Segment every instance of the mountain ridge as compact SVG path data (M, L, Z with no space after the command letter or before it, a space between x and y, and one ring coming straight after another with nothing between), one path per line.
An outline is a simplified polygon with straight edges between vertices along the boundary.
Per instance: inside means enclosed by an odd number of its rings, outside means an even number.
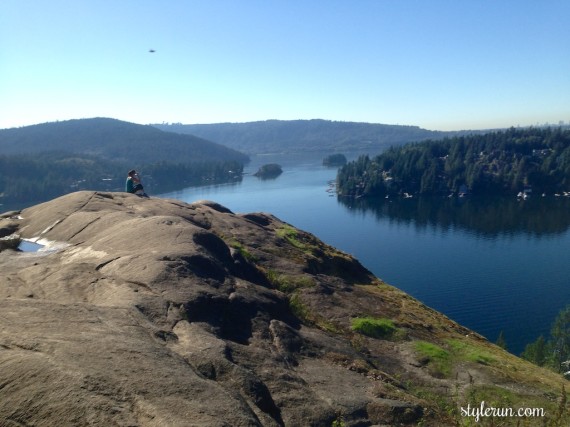
M128 161L133 163L161 161L194 162L218 160L234 160L245 162L249 159L243 154L214 142L194 136L161 131L155 127L148 125L141 125L110 118L99 117L86 119L75 119L0 130L0 151L5 155L45 152L71 152L88 154L110 159Z
M476 133L477 131L454 132L432 131L415 126L378 124L374 123L334 121L319 119L309 120L273 120L239 123L191 124L174 123L170 124L153 124L159 129L191 134L218 142L234 149L252 154L261 154L291 152L326 151L338 151L343 152L365 150L379 152L393 145L401 144L463 133Z

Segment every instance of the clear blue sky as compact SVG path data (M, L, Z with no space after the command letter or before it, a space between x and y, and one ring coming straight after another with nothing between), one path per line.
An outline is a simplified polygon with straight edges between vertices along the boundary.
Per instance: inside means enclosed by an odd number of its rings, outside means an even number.
M142 124L166 122L198 123L241 122L271 119L321 119L412 125L441 130L488 128L570 122L570 1L562 0L115 0L0 0L0 128L76 118L110 117Z

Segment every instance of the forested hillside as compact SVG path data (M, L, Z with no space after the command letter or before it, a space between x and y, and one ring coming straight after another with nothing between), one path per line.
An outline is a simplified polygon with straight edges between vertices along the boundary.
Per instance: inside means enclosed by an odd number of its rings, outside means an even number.
M0 204L16 203L23 204L41 202L76 190L92 190L123 191L127 171L134 168L142 173L145 187L149 193L167 192L194 185L207 184L240 179L247 156L236 151L197 137L164 132L150 126L143 126L117 120L97 118L50 123L18 128L0 130Z
M414 126L407 126L320 120L294 120L290 121L272 120L242 123L194 124L196 125L172 124L155 125L158 129L195 135L250 154L302 152L313 151L352 151L365 150L375 152L379 152L393 145L399 145L414 141L419 141L431 138L440 138L451 133L427 130Z
M570 131L557 128L538 128L518 129L512 128L505 131L488 133L483 135L460 136L436 141L429 141L392 148L373 158L363 156L340 169L337 176L338 195L347 196L383 196L389 194L448 194L452 192L468 192L478 194L515 194L524 190L549 194L570 191Z
M236 161L230 161L186 163L160 162L137 164L120 161L113 161L90 155L78 155L59 152L6 156L0 154L0 212L2 212L2 204L28 205L48 200L77 190L124 191L127 171L134 167L141 172L145 189L150 194L169 192L192 186L211 184L240 180L243 172L243 164Z
M136 124L108 118L93 118L46 123L30 126L0 130L0 154L6 155L53 151L62 151L94 155L115 160L122 160L133 163L140 163L160 161L195 162L229 160L244 162L248 160L246 155L221 145L195 136L161 131L152 126Z

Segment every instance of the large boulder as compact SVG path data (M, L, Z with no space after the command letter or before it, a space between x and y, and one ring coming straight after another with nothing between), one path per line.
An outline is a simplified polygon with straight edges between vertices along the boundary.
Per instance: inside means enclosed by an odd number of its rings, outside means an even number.
M188 204L173 200L140 198L126 193L79 192L0 218L0 228L46 245L38 253L1 252L0 260L0 425L70 426L87 425L158 426L354 426L410 424L441 425L458 421L438 406L441 400L425 398L446 392L451 401L475 380L494 387L494 377L512 389L513 379L497 366L479 367L464 360L445 378L432 374L433 367L414 352L414 341L423 340L444 344L449 338L481 347L513 365L515 360L483 339L399 291L382 283L351 257L266 213L236 214L214 202L204 201ZM351 319L365 315L392 319L397 331L390 339L370 338L351 329ZM538 397L562 384L553 375L540 371L540 387L533 382L533 367L525 371L528 392Z

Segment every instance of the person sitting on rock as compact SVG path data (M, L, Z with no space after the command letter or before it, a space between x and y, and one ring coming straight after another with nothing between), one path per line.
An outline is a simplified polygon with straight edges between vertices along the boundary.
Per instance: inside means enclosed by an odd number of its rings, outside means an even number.
M141 180L137 172L133 169L128 172L128 176L126 182L126 186L125 190L126 192L146 197L148 197L144 190Z

